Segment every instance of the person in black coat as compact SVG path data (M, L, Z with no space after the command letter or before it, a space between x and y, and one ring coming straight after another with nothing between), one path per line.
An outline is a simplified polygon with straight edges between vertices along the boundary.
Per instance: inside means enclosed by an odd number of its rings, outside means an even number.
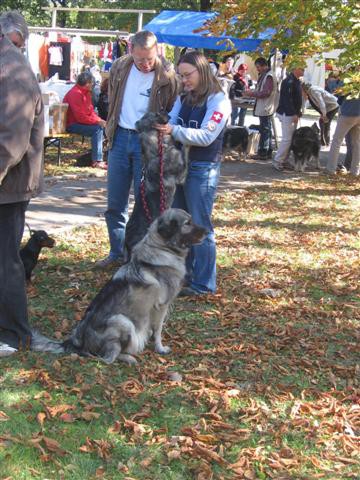
M300 79L304 74L304 68L300 67L295 67L287 77L283 81L281 85L280 92L279 104L276 112L281 123L282 133L282 139L273 161L273 167L277 170L283 170L290 151L291 143L293 134L297 127L298 121L301 115L302 101L302 91Z
M98 100L97 107L98 113L100 117L101 118L106 121L107 120L109 104L108 95L108 80L106 77L101 83L99 99Z
M252 81L248 79L246 73L248 68L246 64L240 64L238 68L237 73L233 76L234 83L231 87L230 92L230 98L232 102L231 125L236 125L236 120L238 119L237 126L244 126L245 116L246 116L247 108L240 107L234 104L233 100L241 98L243 94L244 90L248 89L251 85Z

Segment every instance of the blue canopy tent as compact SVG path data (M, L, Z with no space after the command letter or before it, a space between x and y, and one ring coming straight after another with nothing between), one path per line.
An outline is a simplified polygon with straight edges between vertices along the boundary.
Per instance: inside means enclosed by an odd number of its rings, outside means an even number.
M157 16L144 26L144 29L151 31L156 35L159 43L166 43L174 46L196 48L201 48L219 50L231 50L231 48L226 42L222 42L222 40L230 39L233 43L236 50L241 51L253 51L257 49L262 41L269 38L273 35L274 30L268 29L259 35L259 38L238 39L238 38L222 36L218 37L210 36L203 36L210 33L205 31L198 33L194 33L195 30L203 26L206 21L215 17L216 13L189 11L176 11L164 10Z

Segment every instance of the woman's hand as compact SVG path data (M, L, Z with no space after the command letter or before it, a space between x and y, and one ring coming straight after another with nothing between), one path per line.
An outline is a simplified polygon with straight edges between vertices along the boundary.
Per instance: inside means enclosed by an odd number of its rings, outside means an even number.
M173 126L169 124L155 124L155 127L156 129L164 134L169 134L169 136L172 132Z

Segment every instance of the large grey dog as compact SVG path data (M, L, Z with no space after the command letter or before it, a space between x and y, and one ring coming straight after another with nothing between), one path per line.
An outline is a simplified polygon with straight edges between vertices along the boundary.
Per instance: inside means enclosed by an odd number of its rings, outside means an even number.
M164 208L170 208L172 204L176 189L176 185L182 184L185 180L187 171L187 149L178 147L170 135L163 135L161 143L163 155L163 175L161 179L160 175L158 131L155 127L155 124L166 124L170 118L166 112L159 113L147 112L136 124L136 128L139 133L139 137L141 145L142 155L144 186L143 197L141 193L137 196L132 214L126 226L125 239L125 243L126 259L130 257L131 251L135 244L143 238L149 227L150 221L145 208L147 208L151 218L153 220L159 216L161 212L161 203L160 184L163 183L164 199ZM146 204L144 208L144 200Z
M75 352L81 355L101 357L108 364L120 359L129 364L137 363L134 356L142 351L149 340L153 336L156 352L163 354L170 352L170 348L163 345L161 337L163 324L170 305L180 290L186 272L185 261L189 249L192 245L200 243L205 238L206 232L204 228L192 223L191 216L185 211L178 209L168 209L152 223L146 235L133 249L130 261L122 266L96 296L87 309L84 316L74 329L69 339L62 343L43 341L47 345L41 344L41 338L37 339L40 351L45 349L56 352Z

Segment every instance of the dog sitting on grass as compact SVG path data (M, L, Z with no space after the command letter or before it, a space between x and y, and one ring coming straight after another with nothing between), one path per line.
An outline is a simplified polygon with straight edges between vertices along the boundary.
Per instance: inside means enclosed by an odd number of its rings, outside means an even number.
M291 149L294 155L295 171L304 172L306 167L310 162L313 157L315 160L317 169L321 169L319 158L319 154L321 146L319 135L320 131L315 122L311 127L306 126L296 129L292 138Z
M43 247L52 248L55 244L55 240L47 235L45 230L32 230L28 227L30 231L30 238L24 247L20 249L20 257L23 263L24 267L26 280L29 281L31 280L32 273L38 261L39 255Z
M119 360L129 364L136 364L135 356L141 353L149 341L153 337L155 350L159 354L169 353L170 348L162 344L162 327L171 304L180 291L186 271L185 262L190 247L202 242L207 233L204 228L193 223L190 215L181 209L168 209L152 223L143 239L134 247L129 262L123 265L98 293L88 307L81 321L76 325L68 339L61 343L46 338L37 333L33 340L33 350L50 351L56 353L76 353L83 356L99 358L109 364Z

